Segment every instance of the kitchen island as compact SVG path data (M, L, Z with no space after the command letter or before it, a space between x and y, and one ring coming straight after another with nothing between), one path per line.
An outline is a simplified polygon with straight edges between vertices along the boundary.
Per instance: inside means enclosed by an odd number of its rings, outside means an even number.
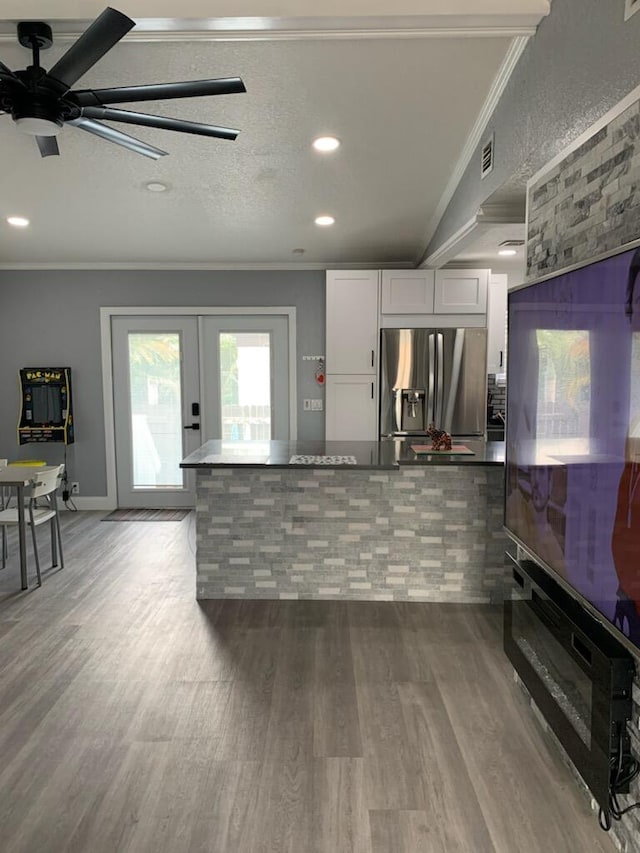
M209 441L183 461L181 468L195 468L197 483L196 526L196 598L352 599L469 602L502 601L505 584L505 536L503 532L504 446L501 442L464 441L471 455L416 454L411 447L426 440L411 438L366 442L235 442Z

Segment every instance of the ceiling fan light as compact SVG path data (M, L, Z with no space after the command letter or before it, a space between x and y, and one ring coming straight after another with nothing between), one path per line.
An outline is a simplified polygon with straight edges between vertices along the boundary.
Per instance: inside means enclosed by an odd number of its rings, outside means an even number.
M27 135L48 137L49 136L57 136L62 129L62 125L47 119L36 117L20 117L15 119L15 123L19 130Z

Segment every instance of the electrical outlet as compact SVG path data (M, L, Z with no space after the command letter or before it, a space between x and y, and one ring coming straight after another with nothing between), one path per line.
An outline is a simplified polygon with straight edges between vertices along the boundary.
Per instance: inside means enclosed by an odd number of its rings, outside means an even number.
M79 494L79 482L76 481L71 483L71 489L70 487L71 494Z

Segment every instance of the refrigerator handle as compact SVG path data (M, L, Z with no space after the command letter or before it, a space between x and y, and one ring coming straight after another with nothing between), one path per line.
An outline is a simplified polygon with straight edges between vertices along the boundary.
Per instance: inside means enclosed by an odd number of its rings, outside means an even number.
M436 405L435 422L437 430L446 428L442 425L443 412L444 378L444 362L443 339L443 334L437 333L437 358L436 362L437 368Z
M435 379L435 334L429 334L428 339L429 361L428 394L426 414L427 412L427 422L424 426L429 427L431 423L435 423L434 401Z
M392 425L392 432L400 432L402 429L402 404L401 389L393 389L394 403L394 421Z

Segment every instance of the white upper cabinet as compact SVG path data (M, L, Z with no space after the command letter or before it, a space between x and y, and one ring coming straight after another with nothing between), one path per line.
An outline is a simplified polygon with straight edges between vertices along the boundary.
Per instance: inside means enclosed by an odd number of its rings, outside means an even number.
M381 314L431 314L434 310L434 297L435 275L434 270L382 270L381 299Z
M488 282L490 271L486 269L442 269L435 272L434 312L442 314L486 314Z
M326 374L349 374L372 375L377 374L379 270L349 270L345 271L329 270L326 279Z
M506 341L507 323L506 319L507 307L508 275L504 274L492 274L490 278L488 298L487 324L488 328L488 373L496 374L506 372Z

